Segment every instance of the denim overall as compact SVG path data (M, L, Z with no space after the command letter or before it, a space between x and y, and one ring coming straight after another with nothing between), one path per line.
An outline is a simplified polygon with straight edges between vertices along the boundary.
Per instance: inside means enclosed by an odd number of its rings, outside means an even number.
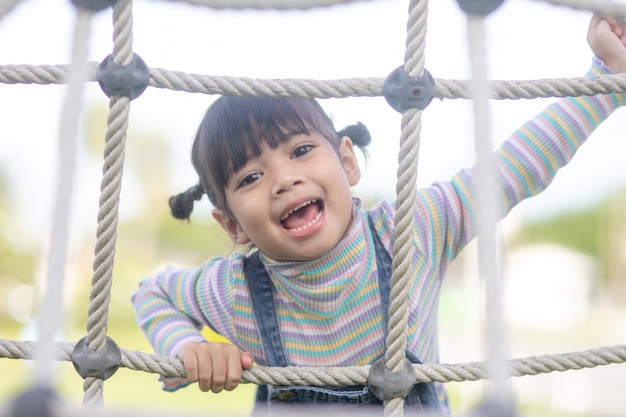
M342 415L349 411L355 411L361 414L366 410L375 410L371 406L376 405L382 408L382 402L370 392L369 387L361 385L339 387L283 386L261 385L257 391L255 408L253 412L253 416L268 415L270 411L293 411L294 405L307 405L324 406L323 410L340 411ZM268 366L277 367L290 367L282 342L275 307L270 277L259 258L258 251L247 258L244 267L246 279L248 283L255 318ZM440 405L434 383L417 383L405 398L405 412L415 415L432 414L446 414ZM388 318L391 270L391 258L384 248L369 216L369 223L375 246L381 301L386 330ZM422 363L413 353L407 350L406 356L413 363ZM362 406L370 406L365 410Z

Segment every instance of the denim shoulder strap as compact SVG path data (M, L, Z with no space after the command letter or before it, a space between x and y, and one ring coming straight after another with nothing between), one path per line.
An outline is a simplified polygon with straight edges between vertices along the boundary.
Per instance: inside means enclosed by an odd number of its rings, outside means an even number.
M271 280L268 273L260 259L258 251L247 257L244 263L244 271L250 294L253 311L263 349L267 362L267 366L285 367L289 365L284 349L281 337L276 313Z
M282 341L276 313L271 280L269 275L259 257L258 251L247 257L244 263L244 271L250 294L254 315L265 356L269 366L289 366ZM379 287L385 332L387 329L390 291L391 267L391 258L384 247L376 231L370 215L366 213L367 218L374 244L378 274Z
M370 213L366 213L375 248L376 256L376 263L377 267L379 288L384 324L385 334L387 333L388 315L390 300L390 282L392 274L391 265L392 267L392 259L391 257L384 247L377 232L372 219Z

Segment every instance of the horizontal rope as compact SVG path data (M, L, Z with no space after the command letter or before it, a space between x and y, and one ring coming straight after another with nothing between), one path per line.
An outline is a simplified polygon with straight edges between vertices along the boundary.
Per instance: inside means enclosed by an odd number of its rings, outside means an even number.
M255 366L251 369L244 371L242 382L247 383L288 386L295 385L334 386L366 384L370 365L349 367L277 367ZM508 361L508 374L513 377L529 376L559 371L577 370L626 362L626 345L615 345L574 352L512 359ZM470 362L457 364L415 364L416 382L424 382L435 381L445 383L450 382L475 381L489 378L487 362ZM184 368L180 360L124 349L122 349L122 367L172 377L185 377ZM0 358L33 360L37 343L30 341L16 341L0 339ZM69 361L74 344L57 342L56 360Z
M626 16L626 4L614 1L600 0L534 0L554 5L561 6L565 6L573 9L589 11L606 16L613 16L617 17L622 16Z
M375 97L383 95L384 78L358 78L327 80L303 79L257 79L241 77L213 76L194 74L155 68L150 68L150 86L184 92L240 96L269 97L341 98L350 97ZM626 73L593 77L560 79L514 80L496 80L489 83L492 90L491 98L501 100L546 98L617 93L626 92ZM13 84L64 84L69 72L69 65L0 65L0 83ZM436 79L436 97L440 99L470 99L469 81L463 80ZM96 72L99 64L92 61L87 81L96 81Z

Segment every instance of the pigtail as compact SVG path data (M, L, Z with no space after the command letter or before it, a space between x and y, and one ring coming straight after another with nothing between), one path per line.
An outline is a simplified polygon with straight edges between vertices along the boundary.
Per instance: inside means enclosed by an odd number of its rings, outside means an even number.
M357 124L348 126L338 132L340 137L347 136L352 140L353 144L357 146L363 153L366 158L368 154L366 150L366 146L370 144L371 140L371 136L369 131L365 125L361 122L357 122Z
M194 201L199 201L204 193L204 189L199 184L191 187L187 190L174 196L170 197L169 202L171 213L175 218L183 220L188 220L193 210Z

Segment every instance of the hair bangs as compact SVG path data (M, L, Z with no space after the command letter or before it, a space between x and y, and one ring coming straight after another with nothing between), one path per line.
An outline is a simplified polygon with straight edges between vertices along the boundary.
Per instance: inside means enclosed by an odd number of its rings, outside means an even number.
M213 159L220 159L215 161L220 166L221 176L220 181L226 184L228 177L239 170L251 159L260 155L264 144L273 149L277 148L280 144L289 140L293 134L309 134L308 124L294 108L285 100L271 100L254 98L243 101L239 100L231 104L237 107L236 111L225 110L220 119L220 123L214 124L218 131L211 132L213 137L218 139L213 141L216 148L213 153Z

